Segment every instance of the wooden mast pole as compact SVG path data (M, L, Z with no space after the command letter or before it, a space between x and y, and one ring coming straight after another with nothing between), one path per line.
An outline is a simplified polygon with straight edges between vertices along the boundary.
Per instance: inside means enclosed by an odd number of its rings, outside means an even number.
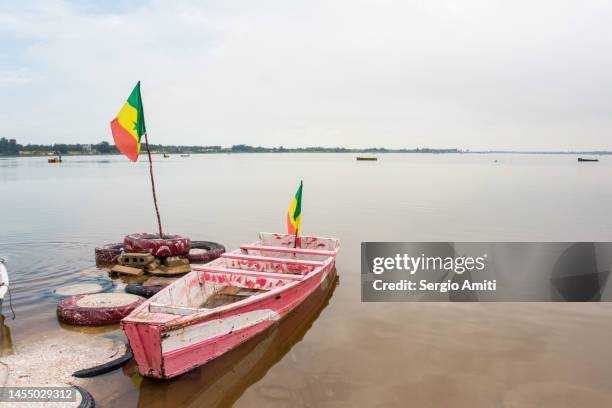
M158 205L156 195L156 191L154 177L153 173L152 158L149 145L148 138L148 133L145 128L144 137L145 135L145 144L148 156L150 177L151 182L153 199L155 208L158 226L160 239L163 239L163 234L162 227ZM140 100L141 105L142 119L144 124L144 107L142 101L142 94L141 97L141 102Z
M154 179L152 162L152 158L149 146L147 132L145 132L145 144L148 156L149 164L150 175L152 190L153 199L157 218L160 239L163 239L163 234L162 227L159 210L156 195L155 183Z

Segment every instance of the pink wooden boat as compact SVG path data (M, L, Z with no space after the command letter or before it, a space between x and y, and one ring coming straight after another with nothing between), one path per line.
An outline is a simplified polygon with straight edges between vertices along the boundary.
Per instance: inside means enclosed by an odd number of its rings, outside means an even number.
M293 236L281 234L260 233L260 240L253 244L241 246L238 250L224 254L216 260L200 267L192 267L192 271L142 304L120 322L128 338L141 375L158 378L171 378L201 365L231 350L279 321L311 295L320 287L329 283L328 277L335 267L335 257L339 249L338 239L311 237L300 237L295 249Z

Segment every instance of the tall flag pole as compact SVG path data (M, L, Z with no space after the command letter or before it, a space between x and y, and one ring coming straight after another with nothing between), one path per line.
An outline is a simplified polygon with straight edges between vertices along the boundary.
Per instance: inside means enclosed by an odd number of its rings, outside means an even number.
M300 231L301 225L301 213L302 199L303 181L301 181L298 189L290 205L287 215L287 226L289 235L294 235L294 248L297 247L298 235Z
M127 156L131 161L136 162L139 156L142 135L145 139L145 145L148 156L153 198L156 212L160 238L163 238L162 226L156 197L156 193L153 172L152 161L145 124L143 106L140 89L140 81L138 81L116 118L111 121L111 132L116 145L120 152Z

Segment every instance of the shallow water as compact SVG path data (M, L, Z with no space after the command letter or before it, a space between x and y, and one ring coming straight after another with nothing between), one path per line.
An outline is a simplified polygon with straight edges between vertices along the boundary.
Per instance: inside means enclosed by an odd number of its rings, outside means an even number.
M360 241L609 241L612 236L612 159L604 156L599 163L578 163L573 155L462 155L382 154L377 162L357 162L351 154L226 154L154 159L162 221L166 230L201 240L219 241L229 249L255 240L257 231L283 231L285 212L301 178L304 182L303 221L304 234L339 237L342 247L336 263L340 283L332 294L300 309L296 316L226 357L170 382L141 379L130 366L117 372L85 381L100 406L325 406L503 407L612 406L610 304L360 304L359 259ZM57 323L53 288L76 281L109 280L105 271L94 267L93 246L118 241L128 232L152 230L156 227L145 159L134 164L119 156L95 157L66 157L63 164L48 164L45 158L0 159L1 220L0 255L8 258L16 320L11 320L7 301L3 308L14 346L65 331L85 331L85 335L121 337L118 327L78 329ZM124 282L117 280L113 290L121 291Z

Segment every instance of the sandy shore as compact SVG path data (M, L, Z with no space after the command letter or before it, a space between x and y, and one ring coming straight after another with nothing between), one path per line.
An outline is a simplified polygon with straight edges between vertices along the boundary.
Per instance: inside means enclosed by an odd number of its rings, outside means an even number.
M65 386L69 383L83 385L83 381L71 375L75 371L105 363L122 355L125 351L125 347L122 342L91 334L65 332L60 334L44 336L40 341L29 342L16 346L14 354L0 358L0 386ZM69 403L29 403L30 406L43 407L71 407L78 406L78 402ZM6 406L25 407L24 403L0 403L2 407Z

